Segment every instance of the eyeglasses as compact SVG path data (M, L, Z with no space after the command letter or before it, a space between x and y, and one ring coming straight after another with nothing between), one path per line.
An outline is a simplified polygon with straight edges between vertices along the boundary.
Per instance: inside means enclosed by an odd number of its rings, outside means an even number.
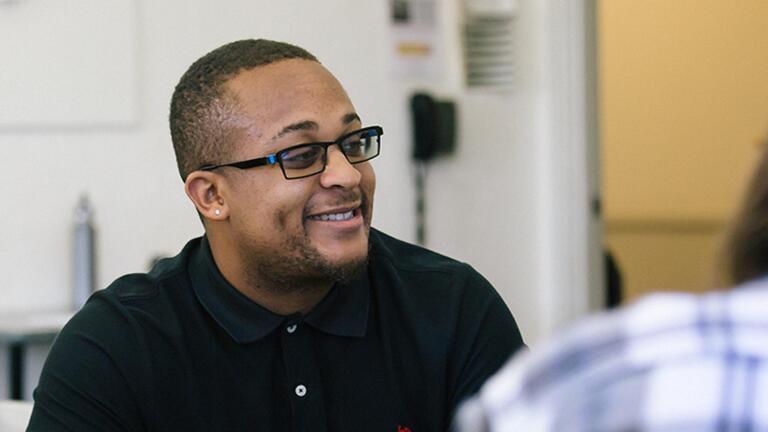
M270 165L279 164L286 179L299 179L318 174L324 171L327 164L327 148L332 145L337 145L350 164L361 163L372 159L379 155L381 136L384 130L379 126L371 126L346 134L332 142L318 142L295 145L263 157L242 161L216 165L210 164L201 166L198 170L209 171L224 167L234 167L240 169L247 169L264 165Z

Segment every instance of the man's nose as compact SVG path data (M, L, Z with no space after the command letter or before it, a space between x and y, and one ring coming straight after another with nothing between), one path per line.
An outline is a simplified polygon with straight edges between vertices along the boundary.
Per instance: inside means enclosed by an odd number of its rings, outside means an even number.
M321 174L320 180L322 187L329 188L336 186L347 188L353 188L359 185L361 178L361 173L348 161L346 157L337 146L330 146L327 151L327 163L325 169Z

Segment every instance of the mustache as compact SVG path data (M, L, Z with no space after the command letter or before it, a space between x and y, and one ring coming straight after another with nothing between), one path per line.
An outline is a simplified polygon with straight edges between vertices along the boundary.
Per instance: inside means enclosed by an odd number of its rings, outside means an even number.
M359 202L361 203L361 208L368 209L369 199L361 190L353 190L345 189L336 191L334 196L328 200L324 200L324 205L332 207L342 207ZM314 205L308 205L303 212L305 217L311 214L316 206Z

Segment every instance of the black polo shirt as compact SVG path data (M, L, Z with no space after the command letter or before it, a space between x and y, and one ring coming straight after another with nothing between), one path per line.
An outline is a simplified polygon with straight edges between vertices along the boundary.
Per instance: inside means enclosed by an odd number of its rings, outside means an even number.
M231 286L218 271L205 238L190 241L178 256L161 262L148 274L127 275L93 296L60 333L47 359L36 394L29 431L362 431L413 432L447 430L458 402L475 391L523 343L515 321L497 293L483 277L467 265L371 230L371 250L368 270L350 284L337 284L308 315L279 316L257 305Z

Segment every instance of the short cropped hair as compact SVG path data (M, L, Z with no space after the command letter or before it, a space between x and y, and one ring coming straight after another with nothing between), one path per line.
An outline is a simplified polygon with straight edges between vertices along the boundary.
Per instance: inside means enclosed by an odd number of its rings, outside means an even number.
M303 48L286 43L261 39L255 40L251 39L232 42L215 49L194 62L184 74L175 88L171 101L169 121L171 134L179 172L183 181L191 172L208 163L222 163L221 159L231 151L231 144L237 130L235 122L238 112L238 102L236 96L226 91L225 84L241 72L283 60L294 59L319 60Z

